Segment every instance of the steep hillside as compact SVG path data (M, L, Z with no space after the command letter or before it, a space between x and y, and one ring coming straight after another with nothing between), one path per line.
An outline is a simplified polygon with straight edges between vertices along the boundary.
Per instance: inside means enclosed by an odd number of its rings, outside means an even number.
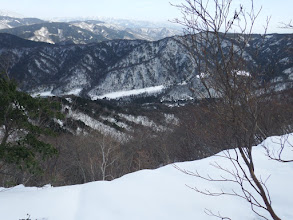
M50 45L42 43L36 43L5 34L0 34L0 54L2 71L9 70L11 76L19 81L21 88L25 91L35 94L58 95L74 94L93 99L107 97L109 93L129 91L128 94L137 94L137 89L160 88L155 94L160 101L187 100L197 96L191 92L190 88L200 87L197 69L190 55L182 42L183 38L177 37L164 39L159 41L151 42L136 40L119 40L83 45ZM246 51L246 71L250 71L257 64L260 68L257 74L263 79L270 80L278 85L279 89L292 87L293 62L291 54L292 49L292 35L286 34L265 35L265 41L261 35L256 35L252 38ZM228 37L225 41L226 46L231 43ZM259 55L255 53L256 47Z

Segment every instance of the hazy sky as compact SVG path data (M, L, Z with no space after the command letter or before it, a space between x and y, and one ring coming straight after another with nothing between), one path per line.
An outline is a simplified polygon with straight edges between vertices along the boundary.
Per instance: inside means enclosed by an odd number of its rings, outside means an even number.
M179 14L177 9L171 6L170 5L169 0L45 0L0 0L4 2L0 4L0 9L13 11L23 15L43 18L52 17L66 17L89 16L101 16L106 17L127 18L145 20L167 20ZM176 3L183 2L179 0L171 0L172 2Z
M180 12L175 8L171 6L169 2L176 4L184 2L184 0L45 0L0 0L0 9L12 11L29 17L37 17L45 19L56 17L81 17L96 16L122 18L127 18L140 20L165 21L181 16ZM282 32L282 29L278 29L279 22L289 22L293 17L293 0L254 0L255 2L256 8L263 7L257 28L259 30L264 22L267 15L272 16L269 32ZM250 2L250 0L234 0L235 5L239 5L240 3L245 4Z

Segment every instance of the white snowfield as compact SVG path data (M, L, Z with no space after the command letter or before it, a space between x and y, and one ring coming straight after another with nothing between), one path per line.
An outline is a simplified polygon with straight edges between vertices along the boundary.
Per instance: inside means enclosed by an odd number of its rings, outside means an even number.
M32 97L38 97L38 96L42 97L46 97L59 96L57 95L52 93L52 89L48 91L39 92L31 94ZM69 91L64 93L63 95L72 95L79 96L79 95L82 90L82 88L75 88Z
M139 89L137 89L125 91L119 91L106 94L99 96L91 95L91 99L94 100L106 98L107 99L116 99L127 96L137 95L145 93L151 94L154 93L158 93L162 91L165 87L162 85L158 86L150 87Z
M241 191L234 183L220 182L208 182L183 173L176 169L171 164L155 170L144 170L129 174L112 181L99 181L80 185L57 187L46 186L41 188L19 186L12 188L0 188L0 219L11 220L26 219L28 213L31 219L46 220L181 220L194 220L217 219L206 214L203 210L207 209L236 220L251 220L261 219L251 209L249 204L241 198L230 196L221 196L211 197L200 194L185 186L196 187L202 190L208 189L212 192L229 191L233 189L237 192ZM253 149L257 176L265 180L270 177L266 182L271 196L273 207L281 219L288 220L293 218L293 163L282 163L268 159L265 155L266 150L260 145ZM210 165L216 162L224 168L232 169L231 162L221 157L226 152L222 152L214 156L200 160L190 162L176 163L180 168L192 171L196 170L203 175L208 174L213 177L223 176L230 177L226 174ZM278 151L280 137L271 137L264 142L271 151ZM286 144L284 154L287 158L293 158L292 146ZM293 144L293 133L288 140ZM267 218L272 219L266 213L262 212ZM228 151L233 154L233 150Z

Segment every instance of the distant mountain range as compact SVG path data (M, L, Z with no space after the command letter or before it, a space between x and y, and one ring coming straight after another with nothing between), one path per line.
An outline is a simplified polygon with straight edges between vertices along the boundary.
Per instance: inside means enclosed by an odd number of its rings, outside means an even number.
M14 28L17 27L30 25L35 24L43 23L46 22L42 20L37 18L19 18L4 16L0 16L0 29Z
M39 23L41 24L36 24L24 26L8 29L4 29L0 30L0 32L12 34L21 38L35 41L51 43L52 44L60 43L73 44L83 44L95 42L99 42L109 40L102 35L97 34L85 29L80 28L71 24L65 23ZM117 38L122 37L123 40L123 36L119 35L119 37L113 33L112 35L113 37L117 36Z
M53 44L59 43L64 44L84 44L116 39L137 39L153 41L176 35L182 34L180 30L174 27L160 27L152 25L151 28L140 23L128 23L124 20L120 22L112 23L108 23L101 21L93 20L62 22L49 22L34 18L17 18L4 16L0 16L0 33L9 33L25 39L42 42L45 42Z
M6 16L14 18L23 18L26 17L18 13L12 11L4 10L0 10L0 16Z
M114 92L131 91L127 94L137 94L137 90L149 88L150 92L154 86L157 92L150 94L159 101L173 101L194 99L196 95L189 89L201 86L197 77L198 73L195 65L186 49L181 43L182 37L172 37L152 42L140 40L116 40L80 45L55 45L25 40L9 34L0 34L0 61L1 71L10 71L10 76L18 80L22 90L35 94L42 94L62 96L68 94L73 94L93 99L104 97ZM293 34L273 34L265 36L265 42L262 35L254 35L250 41L246 52L247 70L256 63L262 66L260 74L278 85L280 89L292 87L293 79L293 58L289 48L293 47ZM231 39L227 37L224 48L231 43ZM254 51L258 48L260 56L254 57Z
M52 21L57 22L64 22L69 23L75 21L94 21L92 20L104 22L106 24L110 24L118 26L124 28L161 28L163 27L175 29L180 29L178 26L173 23L168 21L166 22L162 22L146 21L142 20L124 19L105 17L96 16L94 17L81 17L57 18L53 18Z

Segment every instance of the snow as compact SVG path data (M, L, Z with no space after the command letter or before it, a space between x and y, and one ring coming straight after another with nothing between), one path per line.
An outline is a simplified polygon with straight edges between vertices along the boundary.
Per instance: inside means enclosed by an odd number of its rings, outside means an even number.
M249 77L252 75L248 72L243 70L234 70L233 74L234 73L238 76L245 76ZM210 75L206 73L201 73L200 75L196 75L196 78L201 79L206 78Z
M241 76L245 76L249 77L252 75L248 72L243 70L238 70L240 71L236 71L236 75Z
M38 97L36 96L45 97L49 97L56 96L51 92L53 91L43 91L45 92L40 92L32 94L30 95L33 97Z
M58 119L54 119L54 121L60 125L62 128L64 126L64 122L62 120Z
M136 124L141 125L148 127L149 127L155 131L159 132L162 131L166 131L167 129L166 127L159 125L158 125L153 121L148 118L149 117L143 116L138 116L128 115L120 113L118 115L122 118L126 119L127 120Z
M289 75L290 74L293 72L293 67L286 69L282 72Z
M45 186L41 188L18 186L11 188L0 188L0 219L11 220L26 218L28 213L31 219L44 220L90 220L94 219L113 220L165 220L176 220L181 219L188 220L195 219L206 220L215 218L204 213L205 208L236 220L261 219L251 209L249 204L244 200L238 197L228 196L220 196L210 197L196 192L188 187L196 187L203 190L218 191L240 191L232 182L209 182L181 172L172 165L169 165L155 170L144 170L129 174L110 182L104 181L93 182L80 185L57 187ZM265 180L270 177L266 182L271 196L273 207L281 219L293 219L293 193L292 189L293 179L293 163L282 163L268 159L265 155L265 151L261 144L253 149L257 176ZM235 150L229 150L205 159L175 164L182 169L192 171L196 170L200 173L216 177L229 175L210 165L216 162L225 168L232 170L231 162L221 156L228 152L233 154ZM264 143L272 150L279 149L279 137L270 137ZM286 142L285 155L293 157L293 151ZM293 134L290 134L288 141L293 142ZM269 220L270 218L265 212L261 211Z
M106 94L98 96L92 95L91 94L91 99L94 100L106 98L109 99L116 99L127 96L143 94L143 93L147 93L149 94L153 93L157 93L161 92L164 88L164 86L162 85L158 86L150 87L139 89L137 89L125 91L119 91Z
M272 38L274 36L272 35L266 35L265 38L268 39Z
M168 114L164 113L164 115L166 123L176 125L178 126L180 121L178 120L180 119L176 118L174 114Z
M45 42L49 43L54 44L54 43L50 37L50 33L48 29L46 28L48 27L41 27L40 29L35 31L33 37L29 38L29 40L36 41Z
M293 80L293 67L292 67L290 68L289 68L283 71L283 73L284 73L289 76L288 77L289 80Z
M61 41L65 40L64 33L62 32L65 32L61 29L58 29L58 36L60 40Z
M70 103L72 103L74 101L70 98L64 98Z
M122 142L126 142L128 140L128 136L125 134L121 132L116 130L116 129L104 124L101 122L81 112L76 111L71 109L71 107L69 106L65 106L63 107L69 111L68 116L76 120L80 120L81 121L86 125L95 130L96 130L105 135L108 135L114 138L118 141Z
M206 78L210 75L206 73L201 73L197 75L196 74L196 78L201 79Z
M268 46L271 46L269 47L277 45L278 47L280 45L283 39L279 39L281 40L276 41L273 43L272 43Z
M276 77L271 80L272 84L273 83L283 82L284 81L283 77L279 76L280 77Z
M101 119L107 121L116 125L119 127L127 130L129 131L133 130L128 125L120 121L117 121L117 119L110 117L100 116Z
M94 33L95 31L95 26L97 25L93 24L89 24L85 22L80 22L78 23L73 23L74 26L81 28L85 30L87 30Z
M49 97L56 96L56 94L54 94L53 95L52 90L47 91L39 92L31 94L32 97L38 97L36 96L45 97ZM78 96L82 90L82 88L76 88L74 89L73 89L69 91L64 93L64 95L73 95Z
M5 29L10 28L12 27L4 22L6 21L2 21L0 24L0 29Z
M185 81L182 82L177 84L180 85L185 85L189 84Z
M279 59L279 63L284 64L285 65L290 63L290 61L289 57L286 57L284 58L280 60Z
M1 8L0 12L0 16L6 16L16 18L24 18L24 16L15 12L7 10L2 10Z
M66 94L65 92L65 95L73 95L78 96L82 90L82 88L77 88L75 89L74 89L70 91L69 90Z

